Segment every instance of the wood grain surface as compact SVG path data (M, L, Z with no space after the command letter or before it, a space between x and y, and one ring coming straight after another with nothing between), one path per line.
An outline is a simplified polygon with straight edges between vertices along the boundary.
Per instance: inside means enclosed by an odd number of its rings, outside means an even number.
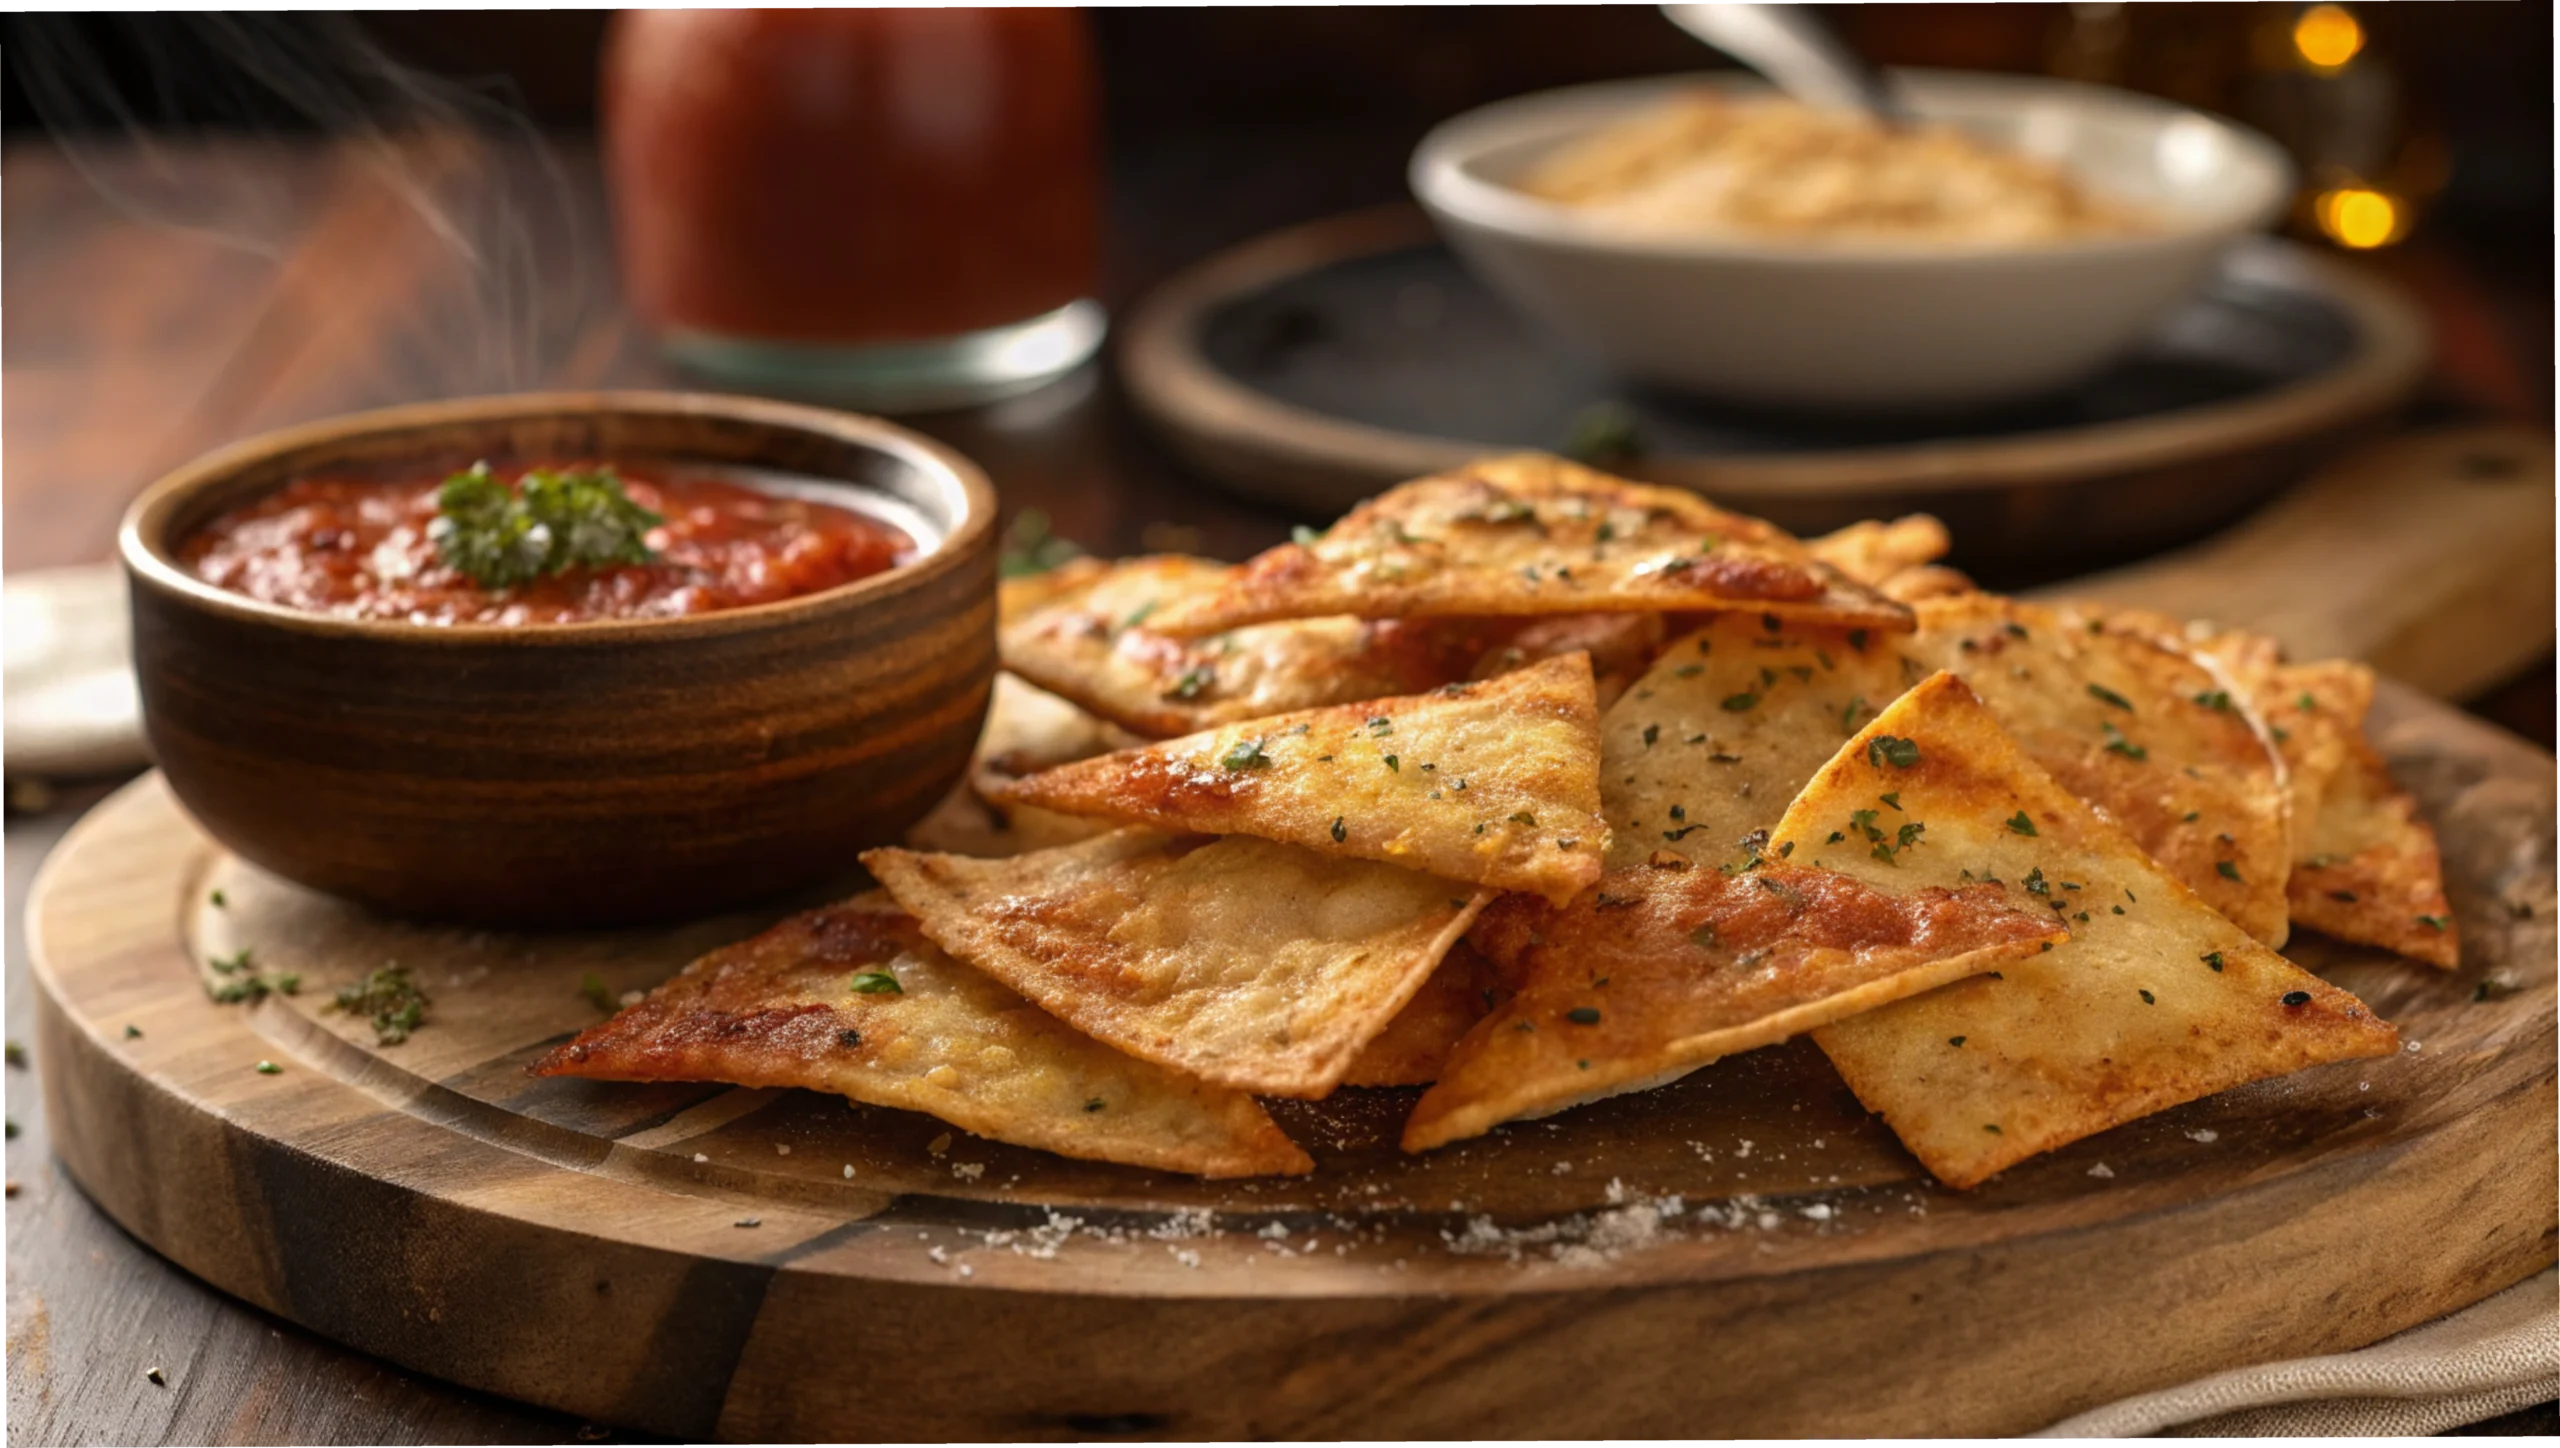
M446 176L466 240L506 231L512 290L471 274L408 194L398 160L295 139L168 141L150 155L118 142L91 143L77 160L21 139L4 151L10 204L0 219L0 288L6 291L5 560L10 569L107 559L116 518L141 485L192 456L251 432L358 407L533 386L662 385L671 381L617 301L591 160L572 142L543 162L488 151ZM574 1417L460 1389L343 1347L194 1279L130 1238L71 1185L53 1154L36 1072L4 1073L16 1136L8 1145L10 1442L598 1442L614 1434ZM1195 484L1139 427L1106 371L1088 371L1033 399L919 422L995 474L1009 515L1038 507L1062 534L1108 553L1171 547L1236 558L1285 537L1290 521ZM1275 226L1398 196L1406 137L1348 127L1322 131L1198 133L1115 155L1107 300L1121 309L1180 265ZM2418 290L2436 333L2438 362L2422 410L2435 418L2497 415L2548 428L2548 278L2483 272L2468 255L2425 238L2361 262ZM34 1040L19 908L34 870L103 787L13 781L7 850L8 1034ZM2548 667L2480 706L2547 745L2552 716ZM182 211L156 203L154 186L182 174L199 204ZM2484 1430L2550 1430L2548 1408ZM1094 1433L1144 1426L1099 1418L1081 1425ZM539 293L539 309L505 302Z
M2375 739L2439 825L2468 958L2454 976L2306 938L2292 954L2369 1001L2413 1043L2393 1060L2336 1065L2221 1094L2036 1159L1967 1194L1936 1189L1803 1043L1737 1057L1676 1084L1416 1157L1393 1145L1411 1091L1350 1091L1282 1114L1321 1163L1314 1177L1210 1183L1011 1149L817 1093L528 1079L525 1064L599 1016L581 984L641 989L768 917L714 918L663 932L525 936L401 926L256 872L213 849L150 776L95 811L56 854L29 907L44 1071L59 1153L88 1192L146 1243L245 1300L438 1377L659 1433L758 1439L1055 1437L1113 1418L1171 1437L2005 1434L2232 1365L2352 1348L2463 1305L2546 1266L2560 1237L2554 1104L2554 777L2549 759L2396 690L2378 714ZM328 1004L334 988L397 960L435 996L428 1027L392 1047ZM244 1010L208 1005L198 962L245 948L304 987ZM2423 1235L2426 1246L2377 1264L2369 1245ZM1701 1340L1719 1343L1719 1373L1688 1371ZM1841 1392L1844 1351L1862 1388Z

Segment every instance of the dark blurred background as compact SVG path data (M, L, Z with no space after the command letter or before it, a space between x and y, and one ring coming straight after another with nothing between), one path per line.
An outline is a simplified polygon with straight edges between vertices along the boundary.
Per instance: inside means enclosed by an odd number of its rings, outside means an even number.
M2157 93L2243 119L2285 140L2311 176L2384 195L2389 211L2364 210L2356 241L2415 251L2392 268L2421 293L2450 286L2449 264L2495 299L2482 320L2527 370L2512 376L2450 357L2455 383L2496 392L2495 410L2550 416L2553 188L2552 19L2549 4L2476 3L2330 6L2267 3L2174 5L2060 4L1825 6L1868 56L1891 63L2065 74ZM1110 275L1132 282L1268 225L1402 195L1405 153L1429 124L1482 101L1553 85L1720 64L1648 6L1095 10L1112 181L1126 191L1245 176L1250 184L1203 189L1200 209L1171 224L1152 212L1143 236L1115 227ZM602 12L414 11L360 15L17 15L0 22L6 52L5 125L13 141L49 131L326 128L401 102L417 85L521 109L547 130L573 135L593 127ZM2316 51L2351 44L2357 63L2322 73ZM1238 156L1288 155L1283 183ZM2312 186L2294 229L2320 234Z
M2304 115L2268 82L2302 9L2281 0L1829 0L1822 7L1873 58L1895 64L2063 74L2145 90L2246 119L2303 148L2346 148L2364 179L2407 189L2421 226L2470 233L2519 254L2551 247L2555 197L2551 0L2362 0L2351 7L2375 85ZM1342 136L1329 186L1351 203L1401 194L1405 149L1433 122L1472 105L1540 87L1719 64L1642 2L1547 5L1178 5L1101 0L1090 6L1101 56L1108 137L1121 164L1268 130ZM293 10L213 14L158 10L19 10L12 42L20 73L73 52L124 101L110 106L99 90L43 111L56 124L307 128L326 107L260 82L252 56L330 55L347 25L378 42L384 57L520 105L550 129L594 126L596 56L605 10ZM24 83L0 95L0 128L32 128L42 116ZM385 89L385 77L348 74L346 96ZM2327 124L2336 136L2285 136Z

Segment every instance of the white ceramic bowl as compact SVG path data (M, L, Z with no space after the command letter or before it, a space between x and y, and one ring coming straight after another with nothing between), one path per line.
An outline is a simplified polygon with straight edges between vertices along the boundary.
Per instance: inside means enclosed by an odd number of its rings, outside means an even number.
M2166 312L2200 288L2228 244L2277 217L2294 186L2291 164L2264 136L2183 106L2130 93L2037 77L1908 70L1894 75L1911 110L2014 150L2059 161L2096 193L2146 209L2157 228L2138 236L2090 239L2034 248L1867 242L1827 244L1627 237L1575 209L1532 197L1507 185L1559 143L1692 86L1766 93L1758 80L1724 72L1582 86L1496 102L1440 124L1416 149L1410 183L1453 247L1492 288L1565 342L1631 379L1728 399L1816 409L1904 410L1985 404L2065 387L2132 348Z

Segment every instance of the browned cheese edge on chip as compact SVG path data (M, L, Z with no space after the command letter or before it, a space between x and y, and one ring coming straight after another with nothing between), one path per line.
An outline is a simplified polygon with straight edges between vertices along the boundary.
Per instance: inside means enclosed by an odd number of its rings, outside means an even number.
M1492 894L1377 862L1333 856L1246 836L1211 839L1130 828L1078 844L1001 860L977 860L891 849L869 851L862 861L941 949L978 968L1097 1041L1172 1070L1263 1095L1322 1098L1422 987Z
M1450 879L1566 900L1598 877L1609 828L1598 816L1598 712L1588 659L1573 653L1492 678L1398 699L1375 700L1261 719L1063 766L1016 782L998 793L1001 802L1203 834L1260 836L1331 855L1377 860Z
M2393 782L2380 755L2359 736L2348 739L2347 764L2333 779L2288 886L2296 921L2340 941L2381 947L2442 970L2455 970L2460 964L2460 931L2444 889L2439 848L2433 831L2418 815L2416 801Z
M1598 888L1560 909L1526 896L1507 896L1488 909L1471 936L1520 988L1459 1041L1437 1083L1417 1105L1403 1136L1405 1150L1422 1151L1487 1131L1504 1121L1549 1115L1603 1097L1650 1088L1732 1054L1784 1041L1798 1033L2033 954L2069 934L2025 897L1991 883L1890 892L1842 874L1764 858L1737 872L1699 867L1666 852L1655 863L1611 871Z
M1908 609L1846 576L1768 523L1721 510L1690 493L1611 477L1551 456L1530 454L1482 460L1450 473L1409 482L1363 503L1314 540L1280 545L1241 565L1232 580L1213 596L1179 601L1150 621L1160 631L1189 637L1280 619L1346 614L1370 617L1750 609L1890 630L1909 627Z
M2014 965L1815 1029L1814 1036L1854 1091L1946 1185L1965 1188L2033 1155L2220 1090L2326 1062L2391 1054L2398 1034L2353 996L2297 968L2217 913L2149 857L2124 832L2036 767L1985 703L1953 673L1939 673L1896 701L1798 797L1774 838L1801 858L1875 877L2025 885L2073 931L2071 940ZM1897 831L1870 842L1865 828L1900 814L1922 827L1904 847ZM1985 827L1978 816L2014 800L2017 809L1999 826ZM1894 849L1891 860L1858 851L1863 843ZM1898 812L1877 803L1890 791Z
M792 917L748 940L708 953L651 994L537 1061L530 1074L624 1081L715 1081L756 1088L805 1088L832 1092L869 1105L924 1112L979 1136L1074 1157L1212 1177L1305 1173L1314 1165L1250 1096L1146 1064L1091 1041L994 981L941 953L885 894L877 892Z

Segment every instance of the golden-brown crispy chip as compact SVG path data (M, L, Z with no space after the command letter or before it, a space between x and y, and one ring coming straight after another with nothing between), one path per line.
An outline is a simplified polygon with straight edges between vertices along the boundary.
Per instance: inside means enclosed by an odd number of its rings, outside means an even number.
M1940 667L1961 673L1986 698L2037 763L2118 821L2188 885L2266 941L2281 941L2286 920L2283 880L2289 869L2285 795L2274 756L2249 715L2211 672L2143 637L2089 626L2089 617L1984 594L1918 604L1919 629L1909 636L1799 627L1777 618L1727 615L1673 644L1603 720L1603 806L1614 832L1612 863L1625 864L1663 847L1706 863L1731 862L1748 832L1765 829L1838 743L1909 685Z
M1249 627L1184 641L1146 628L1146 619L1175 600L1214 593L1233 570L1205 560L1159 555L1081 569L1069 585L1052 588L1036 608L1008 618L1000 637L1006 667L1143 736L1161 738L1291 711L1411 693L1577 651L1590 652L1602 678L1640 673L1661 637L1660 619L1652 614L1567 615L1552 618L1304 619Z
M1906 604L1915 604L1925 599L1949 597L1979 592L1979 588L1969 576L1955 569L1938 565L1926 565L1895 572L1876 585L1885 596Z
M2290 860L2298 863L2318 850L2313 841L2325 800L2362 743L2362 723L2372 698L2373 676L2369 667L2345 661L2271 667L2253 684L2253 703L2287 769Z
M1373 859L1456 880L1566 899L1598 877L1609 831L1597 814L1598 716L1587 658L1579 654L1537 663L1491 680L1447 686L1432 693L1274 716L1065 766L1015 783L998 793L1001 802L1207 834L1261 836L1332 856Z
M2324 1062L2391 1053L2398 1035L2354 997L2298 969L2208 906L2126 836L2035 765L1963 680L1940 673L1889 707L1791 804L1772 841L1794 861L1844 871L1879 887L1995 883L2029 892L2073 932L2069 941L2014 965L1816 1029L1814 1036L1854 1091L1944 1183L1966 1188L2024 1158L2199 1096Z
M1893 521L1864 520L1805 542L1809 552L1856 582L1879 588L1890 578L1935 562L1947 553L1951 540L1943 524L1933 516L1913 513Z
M1813 557L1801 543L1765 522L1725 512L1686 492L1631 483L1540 454L1482 460L1454 473L1411 482L1365 502L1312 542L1285 544L1248 561L1217 594L1174 602L1150 621L1157 630L1189 637L1274 620L1347 614L1371 617L1748 609L1882 628L1908 627L1908 611Z
M998 587L998 621L1001 628L1066 594L1089 587L1094 579L1111 570L1114 565L1094 557L1080 556L1069 559L1050 569L1003 578Z
M1403 869L1243 836L1211 841L1132 829L1062 848L998 861L875 849L862 860L942 949L989 974L1097 1040L1148 1061L1222 1084L1275 1096L1324 1097L1423 983L1491 895Z
M1926 672L1875 631L1799 628L1774 615L1727 614L1675 642L1603 717L1601 779L1604 813L1613 833L1608 862L1612 867L1642 864L1661 850L1707 866L1741 861L1746 835L1772 827L1791 799L1848 737Z
M928 1113L983 1137L1079 1157L1215 1177L1308 1172L1313 1164L1250 1097L1139 1061L1085 1038L986 976L943 955L884 893L876 892L793 917L754 938L706 955L644 999L551 1053L533 1073L628 1081L719 1081L754 1087L808 1087L871 1104Z
M1002 672L995 678L988 714L968 776L906 835L906 844L919 849L992 857L1051 847L1106 832L1107 824L1025 806L1007 807L992 803L987 796L1022 775L1134 744L1134 738L1058 697Z
M2394 785L2380 756L2357 734L2346 739L2346 766L2333 776L2288 887L2295 921L2343 941L2379 946L2448 971L2459 965L2459 933L2443 888L2439 851L2432 830L2417 817L2415 800Z
M1920 631L1897 643L1925 666L1958 672L1997 714L2007 731L2039 766L2130 833L2142 849L2211 905L2267 945L2282 945L2287 923L2284 882L2290 863L2287 800L2277 760L2246 715L2222 694L2222 682L2191 659L2154 642L2106 629L2100 615L1969 594L1917 604Z
M1548 1115L1595 1099L1658 1085L1703 1065L2033 954L2068 934L2023 892L1988 883L1897 889L1770 859L1739 873L1692 867L1667 854L1663 864L1614 869L1596 890L1559 909L1525 896L1505 896L1486 911L1471 936L1521 984L1519 992L1465 1036L1407 1124L1403 1147L1416 1152L1485 1132L1505 1120Z
M1360 1087L1420 1086L1436 1080L1456 1043L1510 993L1499 970L1463 939L1452 946L1430 978L1381 1033L1362 1049L1342 1078L1341 1085Z

